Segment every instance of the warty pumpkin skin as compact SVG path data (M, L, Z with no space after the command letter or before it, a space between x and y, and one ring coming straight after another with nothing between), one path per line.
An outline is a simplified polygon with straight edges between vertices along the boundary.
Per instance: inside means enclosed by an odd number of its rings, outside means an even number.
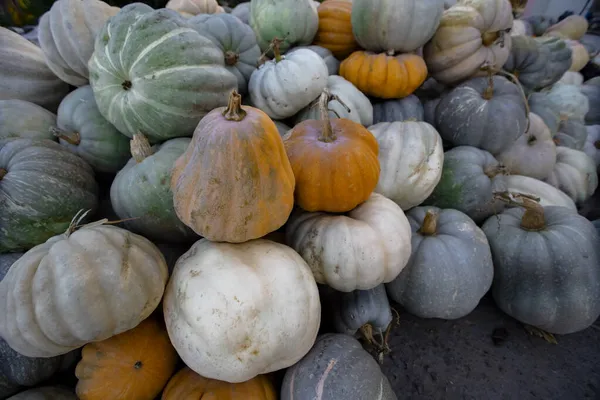
M134 328L102 341L88 344L83 347L82 358L77 365L75 372L77 378L76 393L80 400L132 399L141 400L153 400L161 391L173 374L178 360L177 354L170 342L168 334L162 322L150 317L142 322Z
M566 193L576 204L581 204L593 195L598 186L598 176L596 166L594 162L588 155L581 151L559 146L557 149L557 161L554 168L545 180L548 183Z
M175 11L166 9L154 10L143 3L134 3L126 6L106 23L102 31L98 34L93 55L89 61L90 80L100 113L122 133L131 138L138 132L142 132L153 142L163 141L172 137L190 136L199 122L211 109L227 104L228 93L237 88L237 77L225 68L224 53L209 39L196 31Z
M413 94L398 100L377 101L373 103L373 124L377 124L383 122L401 122L407 120L424 121L424 108L418 97Z
M368 199L377 184L380 172L380 167L378 159L378 145L374 136L360 124L344 118L329 119L327 105L330 97L328 92L324 91L319 99L320 120L304 120L284 136L283 141L296 180L295 195L296 205L307 211L348 212Z
M56 115L40 106L34 103L22 100L0 100L0 140L13 137L46 139L55 140L54 136L50 131L51 128L56 126Z
M414 92L427 78L428 70L424 60L416 54L407 54L393 55L393 53L374 53L366 51L356 51L343 61L340 66L340 75L352 83L360 90L367 95L385 99L403 98Z
M191 142L184 153L176 161L172 171L171 186L175 211L180 220L200 235L212 241L243 242L261 237L281 227L289 217L294 203L295 178L280 135L273 121L261 110L251 107L241 107L241 96L234 91L231 95L229 105L212 111L198 124Z
M55 236L28 251L14 264L0 284L0 334L13 349L28 357L50 357L64 354L89 342L100 341L133 328L152 313L161 300L168 276L167 264L159 249L147 239L115 226L101 225L97 222L86 225L74 231L73 224L66 233Z
M359 48L352 31L351 14L353 2L349 0L326 0L317 8L319 20L318 29L314 41L315 44L326 48L331 51L338 59L343 59Z
M307 46L296 46L288 50L285 55L293 54L292 53L301 49L306 49L311 50L318 54L322 58L326 65L328 70L329 75L338 75L340 65L340 61L336 58L334 56L331 51L324 47L316 45L311 45ZM347 1L349 0L342 0Z
M185 367L172 377L163 392L161 400L196 400L200 399L205 400L277 400L278 397L272 382L266 375L259 375L247 381L239 383L231 383L202 377L187 367Z
M59 386L54 387L52 386L45 386L32 389L22 392L5 400L78 400L76 395L69 390Z

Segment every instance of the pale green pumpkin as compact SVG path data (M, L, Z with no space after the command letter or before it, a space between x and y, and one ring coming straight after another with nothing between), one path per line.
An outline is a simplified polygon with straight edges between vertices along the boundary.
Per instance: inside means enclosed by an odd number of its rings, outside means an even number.
M22 100L12 99L14 100L0 100L0 139L10 138L10 137L33 138L47 139L54 140L53 134L49 130L56 125L56 115L40 106L30 102Z

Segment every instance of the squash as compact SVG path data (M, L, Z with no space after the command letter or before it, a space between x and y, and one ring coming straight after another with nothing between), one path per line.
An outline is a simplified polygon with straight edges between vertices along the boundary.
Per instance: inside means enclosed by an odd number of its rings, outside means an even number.
M355 39L353 32L353 26L351 20L351 13L354 3L350 0L326 0L317 8L319 20L318 29L314 41L315 44L328 49L337 57L342 60L358 49L358 44Z
M344 118L330 119L327 105L330 100L329 92L324 90L319 99L320 120L305 120L295 126L283 139L286 151L296 180L295 193L295 204L307 211L348 212L368 199L377 184L380 172L380 167L378 159L378 145L374 136L360 124Z
M60 104L57 115L57 127L50 130L58 137L60 144L89 163L92 168L98 172L115 173L123 167L129 158L129 139L123 135L109 122L100 113L97 106L92 88L87 85L80 87L66 96Z
M251 2L248 1L240 3L232 9L231 14L237 17L243 22L248 25L250 24L250 8Z
M512 9L508 0L461 0L456 4L444 11L438 28L431 40L423 47L424 58L431 76L438 81L445 84L455 84L471 77L483 74L481 67L487 65L494 69L500 69L505 63L509 56L511 45L511 36L505 32L510 29L513 22Z
M261 237L281 227L287 220L292 210L295 184L295 178L281 138L275 125L265 113L254 107L241 107L241 96L234 90L230 96L229 105L211 111L199 124L190 143L185 151L176 161L172 170L171 185L174 208L179 219L201 236L213 241L242 242Z
M439 128L439 133L443 139L457 146L473 146L494 154L499 154L512 146L516 139L524 133L527 126L527 110L524 98L518 86L501 76L473 78L459 85L449 92L442 96L435 113L435 126Z
M66 230L75 212L83 208L95 210L98 203L98 187L92 170L87 163L55 142L45 139L33 139L11 138L0 141L0 217L0 253L27 250Z
M170 339L185 364L201 376L233 383L241 383L257 376L288 367L296 363L309 351L315 340L320 324L321 308L317 286L308 266L300 256L287 246L264 239L257 239L238 244L210 242L206 239L201 239L177 261L165 293L163 307L166 324Z
M352 0L351 24L355 39L363 49L374 52L384 52L391 51L401 53L406 53L414 51L422 46L432 38L438 27L444 11L444 0L402 0L398 1L386 0Z
M230 383L202 377L187 367L184 367L171 378L164 391L161 400L197 400L201 398L205 399L224 400L275 400L278 398L273 384L267 376L263 375L259 375L254 378L244 382L238 383Z
M570 197L560 190L543 181L531 177L519 175L510 175L505 177L506 183L506 191L512 193L516 193L528 195L538 199L539 204L543 206L559 206L568 208L574 211L577 211L577 207Z
M396 279L385 286L391 299L400 304L409 312L421 318L457 319L467 315L475 309L481 299L491 287L494 270L489 244L484 232L464 213L451 209L442 210L436 207L416 207L407 213L412 232L412 253L409 262Z
M198 122L211 110L227 103L227 97L232 89L237 88L237 77L225 68L223 53L212 41L195 30L173 10L164 9L154 10L143 3L133 3L122 8L120 12L109 20L97 38L95 50L89 62L90 80L100 113L122 133L131 139L135 133L143 132L151 142L163 141L170 138L191 135Z
M326 284L336 290L343 292L371 289L382 283L390 282L399 274L409 260L411 248L410 239L410 227L402 209L392 201L377 193L373 193L367 201L346 214L339 215L316 212L295 211L286 225L286 242L303 257L310 267L317 283Z
M490 243L495 270L492 294L497 305L506 313L519 321L551 333L566 334L582 330L593 324L600 315L600 238L592 223L572 210L562 207L544 207L527 198L521 198L523 208L512 208L486 221L482 227Z
M75 372L77 378L76 393L79 399L84 400L126 399L147 400L153 400L162 390L174 372L178 358L177 354L170 342L168 334L162 323L153 318L148 318L134 328L102 341L85 345L82 351L82 358L77 365Z
M418 97L413 94L401 99L375 102L373 104L373 124L377 124L381 122L400 122L408 120L423 121L424 119L424 108Z
M315 344L308 354L296 364L287 370L283 380L280 400L342 399L363 400L398 400L388 380L373 357L362 347L359 341L349 335L329 333L319 336Z
M255 32L258 44L262 51L266 51L269 47L273 39L277 38L281 40L280 49L283 53L293 46L305 46L312 43L318 29L319 18L316 7L311 0L252 0L250 6L250 25Z
M571 119L575 119L583 122L589 109L589 102L586 96L582 92L578 86L572 85L558 85L552 87L546 94L549 101L554 104L556 108L560 110L560 116L561 120Z
M441 179L430 196L424 201L423 205L429 205L444 209L453 208L466 214L477 223L481 222L488 217L502 211L504 203L494 199L493 193L506 190L506 168L497 161L489 152L470 146L459 146L445 152Z
M560 126L561 120L567 119L561 116L561 110L559 106L551 101L547 96L547 91L543 92L533 92L528 97L528 101L530 113L534 113L540 117L548 128L552 136L556 135Z
M600 166L600 125L590 125L586 127L587 133L587 139L585 144L583 150L594 162L597 167Z
M22 392L5 400L77 400L76 395L69 390L62 387L45 386L32 389Z
M583 82L584 78L582 74L578 72L568 71L566 71L561 78L561 79L556 82L555 85L566 84L580 86L584 83Z
M214 14L225 13L225 11L216 0L170 0L166 3L165 8L171 9L179 13L186 18L190 18L197 15Z
M145 238L115 226L101 225L104 221L88 224L77 229L78 219L74 218L73 222L65 233L54 237L28 251L13 265L0 285L0 334L11 348L28 357L50 357L64 354L89 342L100 341L133 328L150 315L159 304L168 278L167 264L158 248Z
M273 51L275 55L273 60L268 61L261 65L252 75L249 82L249 91L252 104L263 111L270 117L276 119L283 119L294 115L316 98L325 88L327 84L328 70L324 60L318 54L311 50L305 49L298 50L282 57L279 52L279 41L274 41Z
M297 46L290 49L285 53L286 56L298 50L303 49L308 49L313 51L321 57L325 63L327 67L329 75L337 75L339 71L340 64L339 60L335 58L331 51L326 48L320 46L314 45L308 46ZM338 1L349 1L347 0L335 0Z
M570 48L572 52L572 63L568 71L573 71L577 72L584 68L586 64L590 61L590 56L586 48L580 42L573 40L566 40L566 42Z
M52 112L56 111L61 100L69 92L69 86L55 75L47 65L41 49L13 31L0 27L0 100L23 100L37 104Z
M223 52L225 65L226 69L236 76L238 83L238 91L243 94L247 92L250 77L257 67L258 60L262 54L257 44L255 35L251 28L232 15L225 13L219 13L217 14L201 14L191 18L188 21L199 33L208 38Z
M30 138L47 139L54 140L54 136L49 129L56 126L56 115L36 104L22 100L0 100L0 140L13 137L19 138Z
M585 116L585 123L588 125L593 125L600 124L600 77L596 77L586 81L583 85L579 86L580 91L587 97L588 101L589 107L588 111Z
M39 43L46 60L47 65L59 78L73 86L82 86L88 84L88 62L94 51L94 45L96 37L109 18L117 14L121 10L117 7L112 7L100 0L56 0L49 11L39 19Z
M330 75L327 79L327 88L330 94L338 98L330 100L327 106L329 113L329 118L341 118L348 119L367 127L373 123L373 107L369 99L351 83L339 75ZM299 112L295 117L296 124L306 120L315 120L319 119L318 98L317 100Z
M578 150L582 150L585 144L587 137L587 131L583 121L579 121L575 119L567 119L560 122L558 131L554 138L554 140L557 146L563 146Z
M545 30L544 35L556 35L560 37L565 37L574 40L578 40L582 38L588 29L589 24L587 20L584 16L578 15L570 15L559 22L552 25Z
M581 204L593 195L598 186L598 176L596 170L596 166L593 160L583 152L565 147L557 147L557 161L553 170L545 180L548 183L564 192L577 204Z
M110 197L112 206L119 219L123 219L125 228L154 240L163 240L169 242L184 242L197 239L196 234L177 217L173 203L173 194L170 187L171 179L171 171L175 162L186 150L191 140L187 138L175 138L158 145L151 147L143 135L137 134L131 142L131 151L132 157L121 171L115 176L110 189Z
M420 56L413 54L405 54L395 55L391 53L374 53L366 51L355 51L340 64L340 75L352 83L360 90L367 95L385 99L403 98L413 93L426 79L428 71L424 61Z
M370 126L369 131L376 137L379 147L379 160L381 168L380 176L375 191L396 202L405 211L420 204L431 194L441 178L444 155L441 136L431 125L425 122L406 121L404 122L384 122Z

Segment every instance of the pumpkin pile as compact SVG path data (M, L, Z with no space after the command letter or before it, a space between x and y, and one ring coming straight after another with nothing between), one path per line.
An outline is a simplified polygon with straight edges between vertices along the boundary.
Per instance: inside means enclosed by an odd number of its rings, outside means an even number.
M8 29L0 28L0 381L0 397L98 400L245 399L397 399L377 360L389 352L387 338L400 308L422 318L458 319L469 314L489 291L502 311L549 337L584 330L600 316L600 236L593 223L577 211L597 190L600 155L600 76L586 81L579 72L591 58L581 40L588 23L577 16L543 27L512 15L521 12L507 0L461 0L447 8L442 0L253 0L229 9L212 0L171 0L160 10L138 2L118 8L97 0L58 0L39 20L39 47ZM66 370L75 374L75 389L46 383Z

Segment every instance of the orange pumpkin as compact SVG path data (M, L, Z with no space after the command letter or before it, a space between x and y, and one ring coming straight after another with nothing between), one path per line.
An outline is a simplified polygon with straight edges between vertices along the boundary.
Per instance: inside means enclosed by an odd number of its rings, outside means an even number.
M326 89L319 98L319 107L322 120L305 120L298 124L284 136L284 143L296 180L296 189L295 194L296 204L307 211L348 212L368 199L378 182L380 171L377 140L365 127L349 119L339 118L330 120L327 106L331 96Z
M234 90L230 96L228 106L214 109L201 120L186 151L175 163L172 173L171 184L176 214L188 227L209 240L237 243L259 238L279 228L287 221L293 207L295 179L281 137L275 124L262 110L248 106L241 107L241 96Z
M359 90L368 95L384 99L403 98L413 93L427 78L428 70L423 58L415 54L392 55L385 53L374 53L366 51L356 51L341 63L339 74L355 85Z
M168 334L162 323L158 322L156 318L151 317L143 321L135 328L102 341L88 344L83 347L81 361L76 365L75 375L79 380L76 386L76 393L79 399L85 400L127 399L146 400L153 400L160 392L174 372L178 357L176 351L171 344Z
M185 367L174 375L167 385L162 395L162 400L251 400L276 400L277 396L274 387L269 378L264 375L259 375L248 381L240 383L231 383L202 377L187 367Z
M351 18L352 2L347 0L325 0L318 8L319 21L318 30L313 43L328 49L338 58L343 59L359 48L355 39L352 31Z

